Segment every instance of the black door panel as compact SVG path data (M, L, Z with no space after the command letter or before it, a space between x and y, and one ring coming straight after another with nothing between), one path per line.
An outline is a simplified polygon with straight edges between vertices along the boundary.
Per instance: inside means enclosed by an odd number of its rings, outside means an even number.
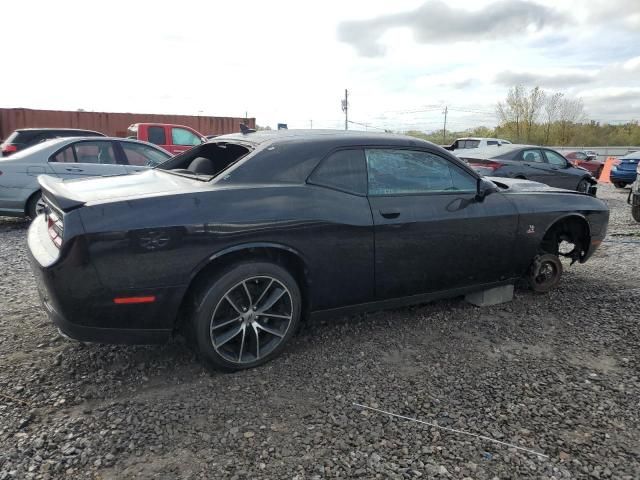
M509 277L512 269L512 247L517 228L518 214L512 203L499 193L491 194L481 202L476 199L476 178L458 166L432 152L381 150L366 150L369 180L369 200L373 217L375 240L375 252L376 298L381 300L391 298L450 289L477 283L487 283Z

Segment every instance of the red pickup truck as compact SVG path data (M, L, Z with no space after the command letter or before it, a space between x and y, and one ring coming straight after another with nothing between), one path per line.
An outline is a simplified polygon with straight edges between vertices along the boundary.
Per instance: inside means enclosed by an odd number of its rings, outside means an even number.
M203 135L191 128L186 126L169 124L155 123L137 123L129 126L128 131L129 136L138 140L146 141L158 145L174 155L181 153L195 146L208 141Z

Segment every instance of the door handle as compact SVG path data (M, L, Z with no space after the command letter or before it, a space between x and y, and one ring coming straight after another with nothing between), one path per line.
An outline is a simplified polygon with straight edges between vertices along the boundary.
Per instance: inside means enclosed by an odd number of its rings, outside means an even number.
M380 215L385 218L390 219L396 218L400 216L400 211L398 210L393 209L389 210L379 210Z
M65 169L68 171L71 172L82 172L83 170L83 169L76 167L70 167Z

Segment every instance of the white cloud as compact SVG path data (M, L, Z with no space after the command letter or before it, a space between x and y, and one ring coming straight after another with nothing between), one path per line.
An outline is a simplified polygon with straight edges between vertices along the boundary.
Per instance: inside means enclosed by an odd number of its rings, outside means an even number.
M623 69L627 71L640 71L640 56L637 56L626 61L623 65Z

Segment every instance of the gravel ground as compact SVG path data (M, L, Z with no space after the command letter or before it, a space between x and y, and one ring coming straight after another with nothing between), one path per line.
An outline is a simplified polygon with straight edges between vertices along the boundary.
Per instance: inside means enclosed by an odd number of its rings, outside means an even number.
M237 374L209 374L180 340L160 347L82 345L59 337L41 309L25 256L26 222L0 218L0 418L0 478L170 478L437 478L640 478L640 371L638 313L640 267L640 226L632 220L624 192L605 186L599 193L612 208L609 236L591 262L567 268L559 290L543 296L518 288L513 303L478 309L459 299L305 326L285 355L265 366ZM354 402L493 438L543 453L544 457L466 435L449 432L355 407Z

